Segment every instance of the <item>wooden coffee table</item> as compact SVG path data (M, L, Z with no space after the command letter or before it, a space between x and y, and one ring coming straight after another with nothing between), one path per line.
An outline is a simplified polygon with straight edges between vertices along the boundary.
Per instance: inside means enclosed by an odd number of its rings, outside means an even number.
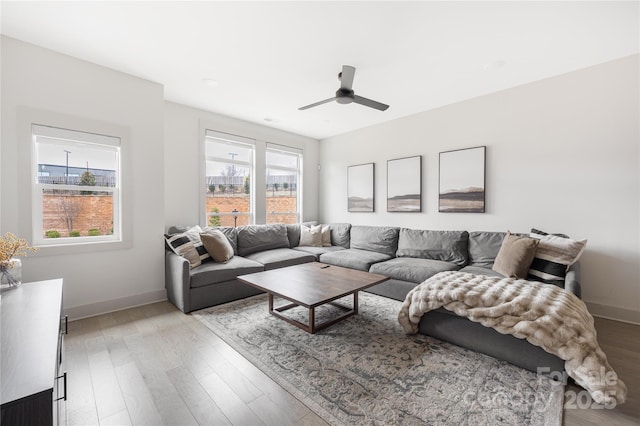
M268 305L269 313L294 325L310 333L314 333L350 316L358 314L358 292L364 289L388 280L386 276L315 262L238 276L238 280L268 293ZM340 316L319 324L315 324L315 307L330 303L344 311ZM308 325L280 313L298 306L308 308ZM353 307L346 307L333 302L347 295L353 295ZM274 308L274 296L289 300L290 304Z

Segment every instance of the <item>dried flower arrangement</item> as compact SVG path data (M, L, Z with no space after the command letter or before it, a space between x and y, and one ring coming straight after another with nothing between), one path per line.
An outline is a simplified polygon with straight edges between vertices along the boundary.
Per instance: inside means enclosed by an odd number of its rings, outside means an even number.
M36 252L38 248L31 247L25 239L20 239L8 232L4 236L0 236L0 275L10 286L14 286L20 283L12 276L10 269L11 270L14 266L15 258L21 256L26 256L28 251Z

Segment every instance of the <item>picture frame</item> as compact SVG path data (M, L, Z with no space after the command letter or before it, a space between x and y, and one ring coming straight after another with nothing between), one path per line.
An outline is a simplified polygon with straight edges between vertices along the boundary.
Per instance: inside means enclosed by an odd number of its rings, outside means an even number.
M348 212L374 212L375 201L374 186L374 163L363 164L348 166L347 200Z
M387 212L422 212L422 155L417 156L407 157L387 161Z
M480 146L471 148L441 152L439 156L439 212L448 213L485 213L485 192L486 146Z

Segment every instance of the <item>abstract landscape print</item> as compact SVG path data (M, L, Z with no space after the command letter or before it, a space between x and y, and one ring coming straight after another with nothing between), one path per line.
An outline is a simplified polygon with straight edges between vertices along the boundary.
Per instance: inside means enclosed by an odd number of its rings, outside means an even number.
M348 212L374 212L374 163L368 163L366 164L348 166Z
M485 160L486 146L472 148L443 152L439 153L439 212L485 213Z
M387 163L387 212L421 212L422 208L421 203L422 163L422 156L411 157L389 160Z

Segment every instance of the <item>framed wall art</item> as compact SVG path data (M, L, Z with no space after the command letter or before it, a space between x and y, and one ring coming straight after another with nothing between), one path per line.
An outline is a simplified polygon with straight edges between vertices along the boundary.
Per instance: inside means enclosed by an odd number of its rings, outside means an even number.
M422 156L413 156L404 158L387 160L387 212L421 212L422 208L421 201L422 179Z
M443 152L439 153L439 212L485 213L485 162L486 146L472 148Z
M374 212L374 163L369 163L365 164L348 166L348 212Z

